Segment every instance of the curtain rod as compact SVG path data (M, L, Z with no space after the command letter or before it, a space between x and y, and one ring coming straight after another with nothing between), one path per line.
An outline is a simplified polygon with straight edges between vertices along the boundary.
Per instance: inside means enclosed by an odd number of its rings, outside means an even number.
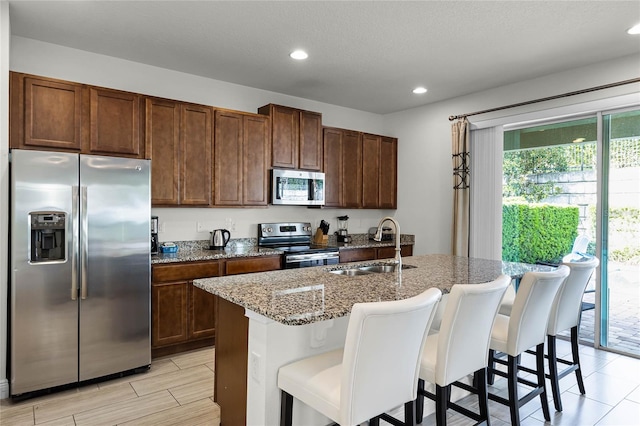
M449 116L449 122L461 118L465 118L469 116L482 114L516 107L533 104L546 101L592 92L628 84L640 82L640 78L630 79L604 85L561 94L513 104L464 114L452 116Z

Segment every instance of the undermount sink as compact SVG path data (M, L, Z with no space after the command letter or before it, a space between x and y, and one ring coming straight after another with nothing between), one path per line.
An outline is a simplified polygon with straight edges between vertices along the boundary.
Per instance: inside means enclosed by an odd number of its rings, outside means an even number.
M396 268L396 264L386 264L382 265L369 265L361 266L356 268L348 269L335 269L328 272L340 275L354 276L361 275L365 275L371 273L387 273L394 272ZM403 264L402 269L407 269L416 268L415 266Z
M354 276L361 275L365 275L370 273L360 269L336 269L338 270L333 270L329 271L329 272L340 275Z
M383 273L394 272L396 268L396 265L373 265L369 266L364 266L359 268L360 270L369 272L378 273Z

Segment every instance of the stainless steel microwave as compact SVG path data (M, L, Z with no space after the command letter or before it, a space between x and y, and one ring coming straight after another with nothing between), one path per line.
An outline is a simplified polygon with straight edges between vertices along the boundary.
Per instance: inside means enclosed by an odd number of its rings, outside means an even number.
M314 172L298 170L272 169L272 176L271 203L275 205L297 205L320 206L325 204L325 174L321 172Z

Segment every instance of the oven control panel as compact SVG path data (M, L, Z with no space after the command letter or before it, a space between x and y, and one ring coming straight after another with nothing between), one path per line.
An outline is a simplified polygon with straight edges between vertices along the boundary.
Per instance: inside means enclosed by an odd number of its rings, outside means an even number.
M300 222L296 223L263 223L258 225L259 237L287 237L312 236L312 228L310 223L306 222Z

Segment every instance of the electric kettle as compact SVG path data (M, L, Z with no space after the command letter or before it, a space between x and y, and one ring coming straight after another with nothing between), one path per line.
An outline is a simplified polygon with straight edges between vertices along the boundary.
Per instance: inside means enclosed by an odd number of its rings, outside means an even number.
M225 229L216 229L210 233L210 249L216 250L220 250L224 249L229 241L230 237L230 232Z

